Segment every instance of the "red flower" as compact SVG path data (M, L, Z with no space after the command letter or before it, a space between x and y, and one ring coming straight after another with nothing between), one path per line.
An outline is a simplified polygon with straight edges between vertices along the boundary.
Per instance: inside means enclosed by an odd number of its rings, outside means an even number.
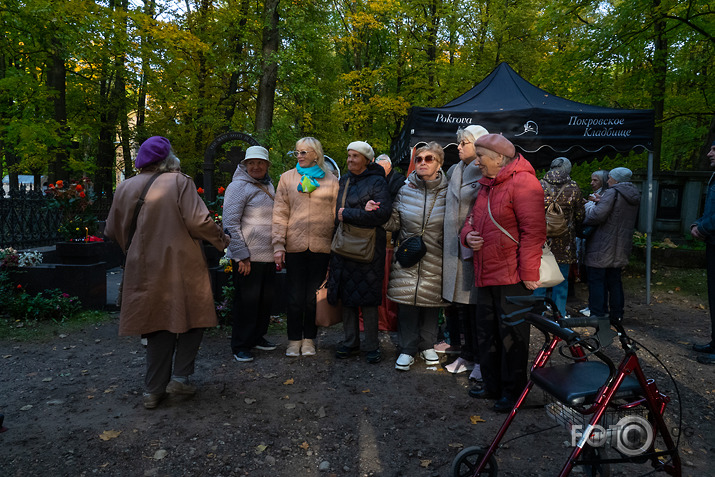
M48 188L50 189L54 189L54 184L50 183L49 185L48 183Z
M76 191L81 192L83 190L83 186L81 184L77 184L75 188Z
M225 190L225 188L223 187L219 187L218 190L218 194L220 195L224 194Z
M63 188L64 185L63 180L59 180L55 182L57 183L55 184L57 188Z
M16 288L19 290L20 290L22 289L22 285L20 284L18 284Z
M204 189L200 187L197 190L198 194L203 195L204 193Z
M80 198L85 198L86 196L85 192L83 191L81 191L79 195Z

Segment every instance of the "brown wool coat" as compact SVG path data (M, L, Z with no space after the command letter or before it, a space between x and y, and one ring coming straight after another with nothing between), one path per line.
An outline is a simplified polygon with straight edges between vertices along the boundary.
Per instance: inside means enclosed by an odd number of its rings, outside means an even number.
M124 273L119 332L120 336L145 334L161 330L182 333L194 328L214 327L217 322L206 260L200 243L205 240L222 251L230 242L219 226L214 223L191 178L183 174L168 172L159 176L149 190L137 221L137 226L126 260ZM124 251L126 246L131 222L137 200L153 172L143 172L118 185L106 224L105 236L117 242Z

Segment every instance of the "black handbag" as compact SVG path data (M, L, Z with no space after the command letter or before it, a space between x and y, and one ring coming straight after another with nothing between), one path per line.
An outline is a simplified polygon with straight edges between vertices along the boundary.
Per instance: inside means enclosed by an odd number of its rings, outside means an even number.
M415 235L405 239L400 242L395 251L395 257L398 263L404 268L408 268L417 264L426 253L426 246L421 235Z
M399 243L395 250L395 260L404 268L410 268L419 262L425 255L427 251L426 246L422 237L424 233L425 229L437 200L437 195L435 198L425 219L424 213L422 229L419 235L414 235L406 238L399 242Z

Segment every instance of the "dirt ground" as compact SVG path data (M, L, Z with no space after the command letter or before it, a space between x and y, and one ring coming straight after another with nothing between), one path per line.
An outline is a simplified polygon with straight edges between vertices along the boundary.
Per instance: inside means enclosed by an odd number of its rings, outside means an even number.
M340 325L320 332L316 357L285 358L285 337L281 332L268 337L284 345L274 352L257 351L254 363L240 364L231 359L227 330L212 331L205 336L193 382L200 387L196 396L186 400L171 398L152 411L144 410L141 399L145 354L138 338L117 338L117 316L112 321L43 342L0 342L0 413L4 413L7 431L0 434L0 474L7 476L64 475L181 476L185 475L316 476L449 476L452 460L463 447L488 445L505 417L490 410L493 402L472 399L466 394L470 386L466 374L456 375L417 362L408 373L394 370L396 334L382 333L383 363L368 365L362 357L339 361L332 356L343 332ZM655 377L660 390L671 396L667 417L675 432L680 428L680 452L683 462L683 475L711 476L715 443L715 367L698 364L690 344L707 340L709 325L703 305L667 294L646 306L641 294L629 297L626 316L629 331L669 367L680 393L680 400L666 373L643 352L647 375ZM549 430L507 442L497 455L500 475L557 475L568 454L569 433L545 415L543 393L536 391L528 398L529 407L519 414L505 439L543 429ZM649 472L649 465L613 465L613 475L639 475ZM584 285L578 285L576 298L568 304L576 310L586 304ZM532 356L539 350L541 334L532 333ZM678 405L682 405L682 424L678 425ZM580 468L573 474L586 475Z

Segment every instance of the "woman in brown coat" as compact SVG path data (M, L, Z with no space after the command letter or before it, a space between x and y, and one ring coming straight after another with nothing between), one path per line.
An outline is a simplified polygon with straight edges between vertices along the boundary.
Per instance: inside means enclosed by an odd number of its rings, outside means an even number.
M141 335L147 339L147 369L145 381L144 407L154 409L167 393L194 394L196 388L188 383L188 376L193 374L195 358L202 338L204 328L216 326L217 321L207 265L200 243L203 239L222 251L228 245L229 239L212 219L207 208L199 196L191 178L179 172L180 166L167 138L155 136L145 141L137 154L135 164L140 173L118 185L106 224L105 235L118 243L126 254L121 305L119 335ZM132 238L130 232L138 200L152 178L143 203L136 220L135 231Z

